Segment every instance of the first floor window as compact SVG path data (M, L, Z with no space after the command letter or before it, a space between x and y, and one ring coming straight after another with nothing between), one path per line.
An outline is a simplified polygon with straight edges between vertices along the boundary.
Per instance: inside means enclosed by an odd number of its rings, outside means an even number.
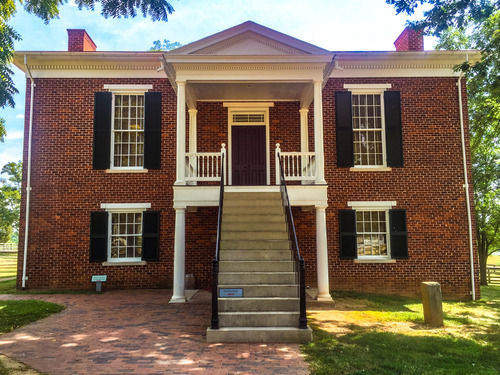
M109 256L110 260L140 260L142 255L142 212L121 212L119 213L111 213L110 218L111 222L110 225L111 229L110 242L110 249Z
M102 211L91 212L90 262L134 262L144 260L156 262L159 258L159 221L160 213L156 211L148 211L151 205L147 203L115 204L101 204Z
M388 211L366 211L356 210L356 224L357 234L356 238L357 242L357 252L358 258L369 257L373 256L380 257L388 257L388 226L386 220L388 216Z
M406 220L406 210L402 209L392 209L397 203L392 201L379 201L375 202L347 202L351 209L339 211L340 251L340 255L342 259L378 260L391 259L403 259L408 258L408 250Z

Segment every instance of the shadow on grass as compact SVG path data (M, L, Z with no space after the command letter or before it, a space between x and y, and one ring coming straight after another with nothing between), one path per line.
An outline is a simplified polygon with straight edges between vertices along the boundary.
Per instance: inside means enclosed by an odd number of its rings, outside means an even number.
M340 301L343 299L357 300L366 305L363 309L366 310L393 312L415 312L404 305L412 305L421 303L421 300L415 298L393 295L387 295L366 293L354 292L332 292L331 295L335 301ZM345 310L351 310L349 308Z
M314 331L314 342L302 346L313 375L328 374L465 374L498 374L500 370L498 332L490 332L496 339L483 341L484 337L479 337L472 339L467 339L448 336L410 336L402 334L377 331L354 325L350 327L354 332L341 336L335 336L319 329L317 325L311 325Z

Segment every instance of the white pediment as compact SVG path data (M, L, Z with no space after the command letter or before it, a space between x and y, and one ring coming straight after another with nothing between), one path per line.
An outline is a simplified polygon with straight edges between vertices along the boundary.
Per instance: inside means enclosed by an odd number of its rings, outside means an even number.
M329 55L331 52L276 31L250 21L244 23L176 49L165 54L166 55L186 56L191 55L198 56L202 55L209 56L263 56L306 55Z
M197 55L303 55L307 54L306 52L279 42L273 39L268 38L251 31L248 31L241 34L190 53Z

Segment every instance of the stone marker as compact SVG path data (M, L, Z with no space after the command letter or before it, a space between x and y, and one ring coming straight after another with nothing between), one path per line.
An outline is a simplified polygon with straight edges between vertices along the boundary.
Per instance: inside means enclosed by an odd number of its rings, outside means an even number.
M442 295L441 291L440 284L436 282L422 282L421 285L423 307L424 313L424 317L425 323L431 326L436 327L443 327Z

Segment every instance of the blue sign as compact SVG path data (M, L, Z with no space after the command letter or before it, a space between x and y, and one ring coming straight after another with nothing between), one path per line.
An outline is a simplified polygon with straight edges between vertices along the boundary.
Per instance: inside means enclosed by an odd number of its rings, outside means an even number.
M224 297L235 298L239 298L243 297L243 289L241 288L235 288L231 289L225 288L221 288L219 291L219 297L223 298Z
M107 275L94 275L93 274L91 282L92 281L93 282L106 282L107 280Z

